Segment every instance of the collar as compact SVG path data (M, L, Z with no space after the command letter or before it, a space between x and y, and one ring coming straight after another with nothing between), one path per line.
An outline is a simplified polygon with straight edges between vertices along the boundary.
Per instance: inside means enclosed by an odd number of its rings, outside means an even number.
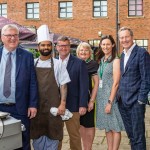
M44 60L42 60L40 57L37 59L40 59L38 60L42 62L51 61L52 58L51 58Z
M87 63L89 63L91 60L91 58L89 58L84 61Z
M61 62L65 62L68 63L70 56L70 52L67 57L63 60L62 60L59 55L59 59Z
M112 56L113 55L110 55L105 62L109 62L111 60ZM102 57L102 62L104 62L105 57L106 56Z
M8 51L4 46L3 48L3 52L6 56L10 51ZM11 50L12 55L15 55L16 53L16 49L12 51Z
M123 52L124 54L128 56L128 54L129 56L136 45L135 42L130 48L130 49L126 51L124 48Z

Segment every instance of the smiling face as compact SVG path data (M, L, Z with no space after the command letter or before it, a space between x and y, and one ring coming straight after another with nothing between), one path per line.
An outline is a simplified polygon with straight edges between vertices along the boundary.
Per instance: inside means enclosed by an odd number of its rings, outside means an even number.
M67 40L63 41L58 41L57 43L57 47L56 45L57 50L59 53L60 58L63 59L64 59L69 55L70 51L70 42Z
M105 56L110 56L112 53L112 48L115 46L111 43L110 39L106 39L102 40L100 45Z
M122 30L124 31L120 31L119 36L120 44L122 45L125 50L131 49L130 48L133 44L133 36L131 36L130 32L127 30Z
M83 60L86 60L90 58L91 54L91 52L88 47L81 46L79 50L78 51L78 57Z
M12 51L16 49L19 43L19 34L17 30L13 28L9 28L7 29L3 32L3 33L1 37L3 43L5 47L8 51Z
M51 55L52 49L52 43L49 41L44 41L40 42L40 43L38 47L38 49L41 55L41 56L45 57L44 56L46 57Z

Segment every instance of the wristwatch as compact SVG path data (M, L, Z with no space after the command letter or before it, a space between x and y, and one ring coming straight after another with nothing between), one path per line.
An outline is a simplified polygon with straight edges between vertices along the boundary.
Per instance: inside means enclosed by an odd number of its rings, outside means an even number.
M114 103L110 100L108 100L108 103L110 104Z

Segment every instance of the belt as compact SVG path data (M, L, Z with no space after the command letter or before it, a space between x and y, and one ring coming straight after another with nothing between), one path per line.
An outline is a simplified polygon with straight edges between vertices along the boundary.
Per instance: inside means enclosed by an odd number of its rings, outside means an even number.
M6 103L0 103L0 105L11 106L15 105L15 103L8 102Z

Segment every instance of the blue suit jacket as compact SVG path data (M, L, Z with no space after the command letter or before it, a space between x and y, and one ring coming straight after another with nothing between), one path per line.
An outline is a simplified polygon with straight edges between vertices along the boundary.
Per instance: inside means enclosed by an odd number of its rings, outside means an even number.
M17 110L20 115L27 115L27 111L29 107L37 107L37 98L38 100L37 94L38 96L37 89L37 82L34 65L34 60L33 55L29 52L23 49L18 47L16 50L16 94L15 92L16 100L16 106ZM1 46L0 51L0 61L1 59L3 46L2 48Z
M88 101L88 91L89 87L88 82L89 84L88 77L88 73L87 69L86 64L85 62L72 55L71 54L68 62L67 69L67 70L69 74L71 80L72 81L68 83L68 89L67 93L66 108L68 109L72 112L77 112L79 111L79 107L87 107Z
M139 100L144 103L147 103L148 97L148 93L150 90L150 56L148 52L143 48L140 47L136 45L132 51L124 71L124 53L122 53L121 58L121 78L119 87L119 91L118 91L124 105L128 107L132 105L135 101Z

